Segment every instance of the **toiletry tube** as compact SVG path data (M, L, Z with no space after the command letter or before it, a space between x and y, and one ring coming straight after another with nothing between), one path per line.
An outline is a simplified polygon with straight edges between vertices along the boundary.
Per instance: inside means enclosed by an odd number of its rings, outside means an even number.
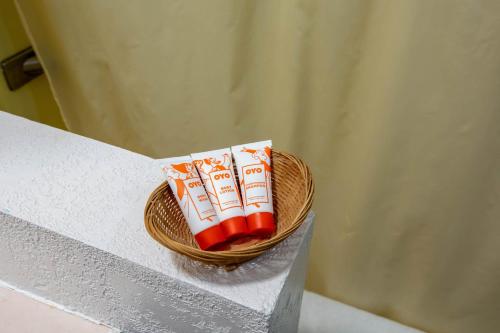
M190 154L197 169L204 184L208 195L220 221L220 225L227 238L233 239L247 234L247 226L245 214L234 174L234 169L232 161L232 157L230 148Z
M202 250L206 250L225 241L226 237L220 227L219 220L207 194L190 156L182 156L180 157L168 158L159 160L161 168L171 188L182 211L190 229L193 234L196 241Z
M263 235L268 236L276 230L276 225L274 221L273 210L271 172L271 154L272 140L264 141L235 146L231 148L236 164L239 177L241 192L246 216L248 229L251 234Z

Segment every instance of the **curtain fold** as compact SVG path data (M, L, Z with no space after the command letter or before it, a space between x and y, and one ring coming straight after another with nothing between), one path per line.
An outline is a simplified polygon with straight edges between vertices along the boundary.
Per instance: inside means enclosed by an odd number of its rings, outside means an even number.
M312 246L307 287L316 292L431 332L492 332L500 330L500 104L500 1L336 1L135 1L97 1L16 0L22 18L43 63L69 130L154 157L172 156L270 138L276 148L296 153L311 165L317 186L315 208L317 219Z

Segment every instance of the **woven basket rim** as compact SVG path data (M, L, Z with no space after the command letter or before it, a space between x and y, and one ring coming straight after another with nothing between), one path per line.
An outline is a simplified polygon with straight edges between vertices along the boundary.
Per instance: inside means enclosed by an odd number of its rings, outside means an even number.
M306 194L301 207L298 211L291 224L285 229L270 238L242 249L218 251L205 251L179 242L169 237L165 233L159 232L153 232L155 225L150 220L154 212L152 209L154 203L165 189L169 187L168 182L164 182L160 185L152 192L147 201L144 213L144 221L146 229L152 238L173 251L180 253L201 261L218 264L222 261L224 266L229 262L233 261L237 263L252 259L273 247L291 235L302 223L305 219L312 205L315 188L310 168L299 158L290 153L279 151L273 149L273 154L281 155L298 165L304 185Z

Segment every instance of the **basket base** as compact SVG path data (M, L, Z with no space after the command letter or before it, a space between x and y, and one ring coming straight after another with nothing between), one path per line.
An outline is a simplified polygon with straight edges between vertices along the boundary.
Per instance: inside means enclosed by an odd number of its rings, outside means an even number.
M218 251L239 250L247 248L251 246L262 242L270 238L265 236L252 235L248 235L248 236L243 237L227 242L216 247L215 249L213 250Z

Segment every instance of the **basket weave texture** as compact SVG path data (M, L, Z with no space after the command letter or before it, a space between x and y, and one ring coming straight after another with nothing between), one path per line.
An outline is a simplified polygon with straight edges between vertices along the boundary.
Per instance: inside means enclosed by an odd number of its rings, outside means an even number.
M305 219L312 205L314 190L314 186L310 170L302 160L290 154L272 150L272 183L274 212L277 229L272 237L265 239L248 238L227 246L223 251L204 251L199 249L170 188L167 182L162 183L150 196L145 207L145 226L151 237L168 248L196 260L225 267L229 269L256 257L285 239L297 229Z

